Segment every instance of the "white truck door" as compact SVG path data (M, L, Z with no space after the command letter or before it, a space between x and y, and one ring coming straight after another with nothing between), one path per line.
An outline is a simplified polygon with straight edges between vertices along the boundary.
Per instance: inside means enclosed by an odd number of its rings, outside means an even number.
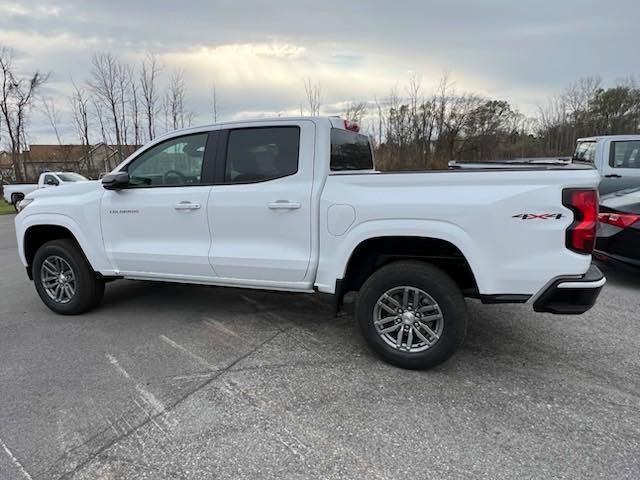
M222 278L242 280L246 283L272 285L300 282L304 279L309 264L311 252L311 198L315 144L315 124L311 121L284 121L262 127L234 128L222 132L216 164L219 185L214 186L209 201L208 211L212 234L210 261L217 275Z
M605 154L602 160L602 180L599 189L601 195L603 195L624 189L640 187L640 140L614 140L608 142L608 148L603 149Z
M210 234L206 210L208 197L212 187L205 180L205 152L208 136L207 132L171 138L144 151L126 166L130 179L130 187L119 190L106 190L101 205L101 222L106 254L120 273L135 276L186 278L197 276L210 278L213 274L208 258L210 243Z

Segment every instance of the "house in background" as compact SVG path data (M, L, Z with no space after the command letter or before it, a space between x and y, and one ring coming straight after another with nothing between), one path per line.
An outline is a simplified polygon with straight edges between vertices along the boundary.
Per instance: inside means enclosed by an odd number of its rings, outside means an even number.
M111 171L120 163L121 159L125 158L140 147L133 145L121 145L122 154L121 158L117 146L100 143L92 146L79 145L31 144L28 149L21 153L19 161L22 177L26 183L35 183L42 171L71 171L79 173L91 179L97 179L103 174ZM11 160L10 152L0 152L0 178L6 183L13 181L16 177Z

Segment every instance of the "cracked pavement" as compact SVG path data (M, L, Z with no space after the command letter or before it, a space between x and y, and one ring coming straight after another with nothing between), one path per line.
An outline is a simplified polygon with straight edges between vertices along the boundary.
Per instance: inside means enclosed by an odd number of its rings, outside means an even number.
M535 314L525 306L485 305L468 301L472 319L463 349L446 364L427 372L403 371L381 362L367 349L350 312L334 319L328 297L219 288L124 281L110 283L99 309L78 317L55 316L40 302L17 257L12 215L0 217L0 476L1 480L25 479L340 478L595 478L636 479L640 477L640 273L607 271L608 281L595 308L581 317Z

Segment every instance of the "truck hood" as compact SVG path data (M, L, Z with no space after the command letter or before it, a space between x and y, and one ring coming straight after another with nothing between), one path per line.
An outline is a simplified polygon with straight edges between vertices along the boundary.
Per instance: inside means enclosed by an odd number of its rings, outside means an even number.
M58 186L46 188L40 188L28 194L25 198L31 198L35 199L40 198L63 197L72 195L81 194L103 188L100 181L96 180L97 181L83 181L68 183Z

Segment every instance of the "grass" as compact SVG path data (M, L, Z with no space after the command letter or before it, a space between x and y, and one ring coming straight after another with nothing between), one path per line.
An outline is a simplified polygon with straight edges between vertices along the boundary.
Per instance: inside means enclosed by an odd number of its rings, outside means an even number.
M8 203L7 203L2 199L0 199L0 215L9 214L14 214L15 212L14 206Z

